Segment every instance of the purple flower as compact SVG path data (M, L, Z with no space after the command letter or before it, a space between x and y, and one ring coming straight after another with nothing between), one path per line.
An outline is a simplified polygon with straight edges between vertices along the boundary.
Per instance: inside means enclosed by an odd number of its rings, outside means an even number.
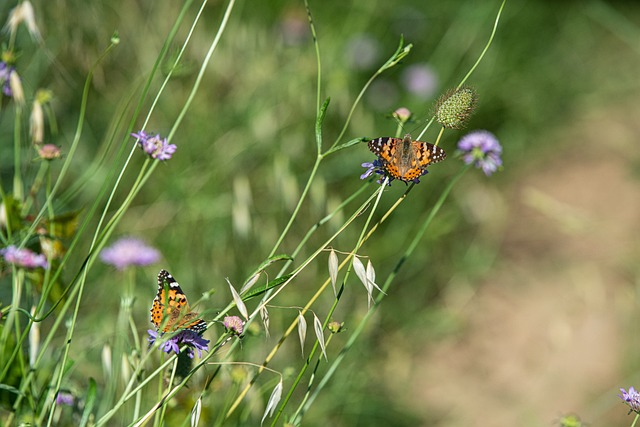
M73 406L74 404L74 399L75 401L73 394L66 392L59 391L56 397L56 404L59 405Z
M10 85L10 80L11 74L15 71L15 67L8 65L5 61L0 61L0 84L2 87L2 91L6 96L11 97L12 95L12 91Z
M306 14L297 9L292 9L284 14L278 26L278 29L285 45L290 46L295 46L300 45L309 39L311 34L310 32L308 20Z
M13 245L11 245L3 249L0 249L0 255L2 255L5 261L20 267L32 269L40 267L40 268L49 269L49 264L44 254L38 254L26 248L19 249Z
M458 148L462 155L463 160L467 164L472 164L477 168L481 168L488 177L502 166L502 160L501 158L502 148L496 137L492 133L483 130L472 132L463 137L458 143Z
M404 86L407 91L421 99L427 99L432 98L438 86L438 78L436 73L430 65L426 64L415 64L406 68L402 74L402 81Z
M394 178L388 174L384 167L383 163L379 158L371 162L365 162L360 165L368 169L360 176L360 179L365 179L369 177L375 173L381 175L377 182L379 184L383 184L385 177L389 177L388 183L389 187ZM412 180L416 184L421 182L418 177ZM427 174L428 172L425 168L422 172L421 176Z
M142 130L137 133L132 133L131 136L136 137L143 151L148 154L151 158L163 161L170 159L178 147L174 144L169 144L166 138L161 138L159 134L153 135L149 135Z
M202 351L208 351L208 345L210 341L203 338L199 333L189 330L183 330L178 333L164 342L159 344L159 349L167 353L175 352L176 354L180 353L179 345L184 343L187 347L187 354L190 358L194 358L194 348L198 353L198 358L202 357ZM149 335L148 340L151 346L162 337L162 333L149 329L148 332Z
M622 388L620 389L622 394L618 396L630 407L630 411L632 411L640 414L640 393L633 388L635 387L630 387L628 392Z
M100 257L103 262L114 266L119 270L123 270L130 265L145 266L157 262L160 257L159 251L147 245L139 239L131 237L126 237L118 240L112 245L102 250Z
M380 45L376 38L369 34L359 34L352 37L347 43L345 50L345 60L354 70L367 70L373 67L380 57Z
M238 335L242 335L244 327L244 323L240 317L236 316L226 316L223 320L223 324L226 329L233 334Z
M384 170L382 168L381 170L382 163L377 159L373 161L375 162L366 162L361 164L362 167L367 168L367 169L360 177L361 180L367 179L369 177L374 173L380 174L384 174Z

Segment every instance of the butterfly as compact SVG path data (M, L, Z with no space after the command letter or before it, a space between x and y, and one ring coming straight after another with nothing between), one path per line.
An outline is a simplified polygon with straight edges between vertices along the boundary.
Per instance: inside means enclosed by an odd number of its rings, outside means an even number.
M425 173L428 165L442 161L446 158L446 154L443 149L430 143L418 141L413 141L410 134L406 134L404 139L389 137L382 137L368 141L368 147L374 154L378 155L386 172L393 178L406 182L415 180Z
M162 332L173 332L179 329L184 329L193 331L197 333L202 333L207 327L207 323L203 320L198 318L199 314L195 312L191 311L186 296L179 285L170 273L163 269L158 274L158 289L156 297L154 298L151 310L151 321L158 330L162 326Z

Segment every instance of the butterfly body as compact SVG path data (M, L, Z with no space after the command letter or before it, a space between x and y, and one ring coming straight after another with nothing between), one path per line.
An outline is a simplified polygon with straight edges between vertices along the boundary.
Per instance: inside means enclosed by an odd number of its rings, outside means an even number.
M433 144L425 142L412 140L411 136L408 134L403 138L382 137L369 141L368 146L370 150L379 157L386 172L393 178L406 182L415 180L425 173L428 165L442 161L446 158L446 154L443 149Z
M154 298L151 310L151 321L157 329L163 332L173 332L179 329L185 329L200 333L207 329L207 324L204 320L200 319L198 313L191 311L186 296L179 285L170 273L163 269L158 273L158 289L156 297Z

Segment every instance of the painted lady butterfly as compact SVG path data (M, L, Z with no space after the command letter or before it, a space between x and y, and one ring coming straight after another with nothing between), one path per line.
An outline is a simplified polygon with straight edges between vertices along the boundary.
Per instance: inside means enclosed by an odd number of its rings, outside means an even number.
M199 314L195 312L191 311L186 296L179 285L167 270L161 269L158 275L158 289L156 297L154 298L151 310L151 321L159 331L162 326L162 332L173 332L179 329L187 329L201 334L207 327L207 323L203 320L198 318Z
M426 168L431 164L439 162L446 158L446 154L443 149L430 143L418 141L413 141L410 134L406 134L404 139L389 137L382 137L369 141L368 145L369 149L381 159L383 167L390 177L407 182L412 181L426 173Z

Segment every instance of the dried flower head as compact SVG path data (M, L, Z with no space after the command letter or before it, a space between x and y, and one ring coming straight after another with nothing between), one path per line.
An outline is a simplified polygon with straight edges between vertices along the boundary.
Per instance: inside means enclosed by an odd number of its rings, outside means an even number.
M153 135L149 135L142 130L137 133L130 134L137 139L143 151L148 154L151 158L159 160L166 160L170 159L177 148L175 144L169 144L166 138L161 138L159 134Z
M463 137L458 143L458 147L463 159L466 164L472 164L477 168L481 168L488 177L502 166L502 160L501 158L502 148L495 135L487 131L481 130L472 132Z
M49 268L49 264L46 258L43 254L38 254L26 248L18 248L13 245L11 245L3 249L0 249L0 255L4 258L5 262L21 267L29 269L40 268L46 269Z
M142 266L148 265L156 262L160 259L160 254L156 249L145 244L142 240L131 237L126 237L120 239L110 246L102 250L100 257L103 262L115 266L118 270L122 270L131 265Z
M436 119L443 127L453 129L460 129L464 127L467 121L473 112L477 104L477 93L472 87L463 87L458 89L450 91L441 96L436 103L435 110Z

